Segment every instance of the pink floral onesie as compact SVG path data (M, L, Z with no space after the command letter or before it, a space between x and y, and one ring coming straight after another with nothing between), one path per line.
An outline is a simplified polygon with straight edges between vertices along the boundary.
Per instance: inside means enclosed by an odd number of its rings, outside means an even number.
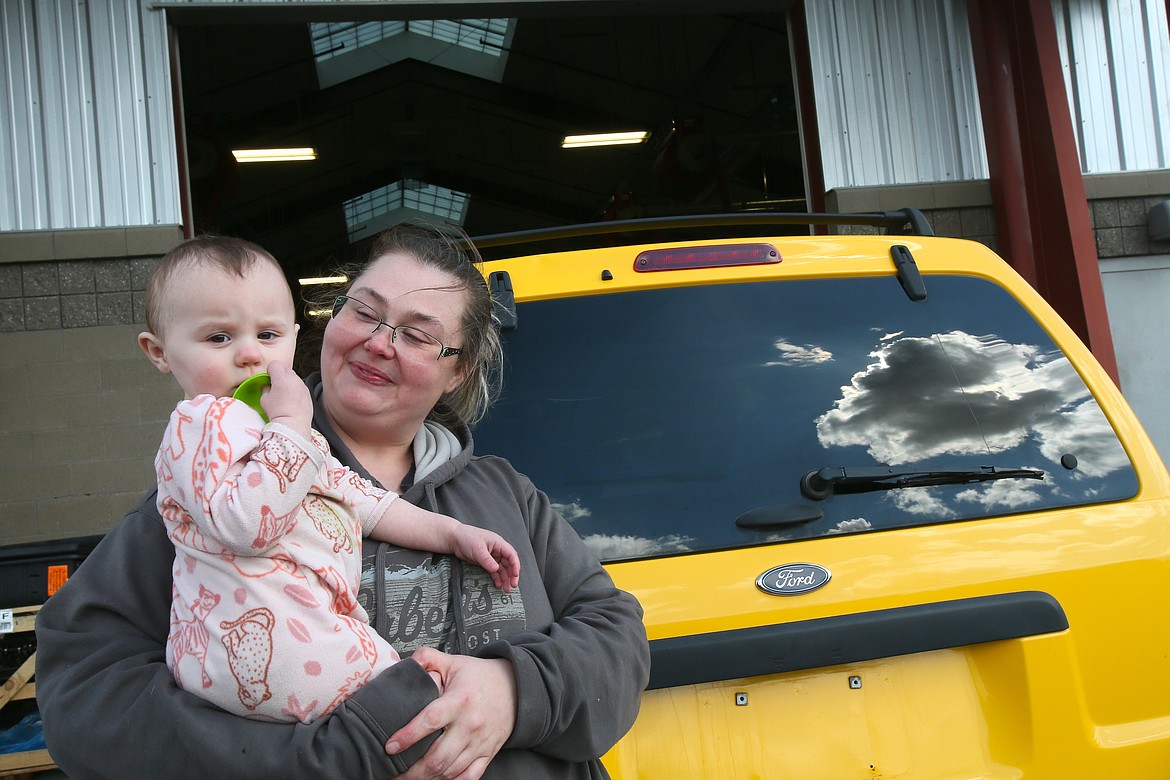
M309 722L328 713L367 681L400 658L368 624L368 616L356 599L360 576L360 543L396 496L373 486L333 458L323 437L313 430L311 441L279 423L264 424L258 413L241 401L204 395L177 405L155 460L158 482L158 506L176 550L167 663L180 686L236 714L272 720Z

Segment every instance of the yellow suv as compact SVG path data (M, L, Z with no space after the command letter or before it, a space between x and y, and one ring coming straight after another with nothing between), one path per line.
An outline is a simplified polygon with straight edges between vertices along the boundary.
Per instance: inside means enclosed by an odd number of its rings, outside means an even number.
M638 221L478 239L500 307L507 360L503 396L476 432L478 449L505 455L547 492L621 585L640 598L651 643L652 675L636 726L604 759L614 778L1167 778L1170 763L1170 477L1118 389L1050 306L992 251L974 242L933 237L920 212L865 215L780 215ZM810 222L880 226L881 236L807 235Z

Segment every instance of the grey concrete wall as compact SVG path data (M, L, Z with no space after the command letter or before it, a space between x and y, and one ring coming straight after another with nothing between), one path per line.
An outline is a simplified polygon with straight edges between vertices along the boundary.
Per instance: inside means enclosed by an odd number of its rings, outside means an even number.
M110 529L154 482L152 459L168 415L181 395L171 378L159 375L137 348L136 336L143 328L142 296L148 276L162 254L182 238L177 228L130 236L134 231L71 231L0 235L0 545L103 533Z

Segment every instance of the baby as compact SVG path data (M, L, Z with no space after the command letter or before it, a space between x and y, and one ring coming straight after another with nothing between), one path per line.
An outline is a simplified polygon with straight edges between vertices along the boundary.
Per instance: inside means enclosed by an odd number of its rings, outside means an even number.
M153 274L147 291L147 331L139 334L139 345L160 372L174 374L186 396L173 413L156 458L159 509L176 549L167 662L179 686L237 714L280 721L311 721L329 713L364 683L400 658L369 625L367 614L357 601L362 535L403 547L454 554L487 570L498 587L508 590L518 584L519 561L514 549L497 534L421 509L370 483L332 458L324 438L311 427L313 404L307 387L291 369L298 330L291 293L279 263L259 246L236 238L194 238L167 254ZM231 394L247 378L267 370L272 384L260 400L269 420Z

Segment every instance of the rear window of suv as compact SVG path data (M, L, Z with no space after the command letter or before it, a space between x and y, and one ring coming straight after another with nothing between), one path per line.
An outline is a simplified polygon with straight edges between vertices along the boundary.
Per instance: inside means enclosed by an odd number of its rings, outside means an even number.
M503 395L476 431L477 451L503 455L537 484L601 559L607 562L983 518L1126 499L1137 492L1136 474L1110 424L1075 369L1039 324L1004 289L980 278L927 275L928 299L914 303L891 277L809 279L681 287L520 303L517 329L504 334L506 359ZM810 499L800 488L801 478L820 469L975 472L988 467L1044 472L1041 478L1012 478L910 487L841 485L822 500ZM744 514L766 522L736 524Z

